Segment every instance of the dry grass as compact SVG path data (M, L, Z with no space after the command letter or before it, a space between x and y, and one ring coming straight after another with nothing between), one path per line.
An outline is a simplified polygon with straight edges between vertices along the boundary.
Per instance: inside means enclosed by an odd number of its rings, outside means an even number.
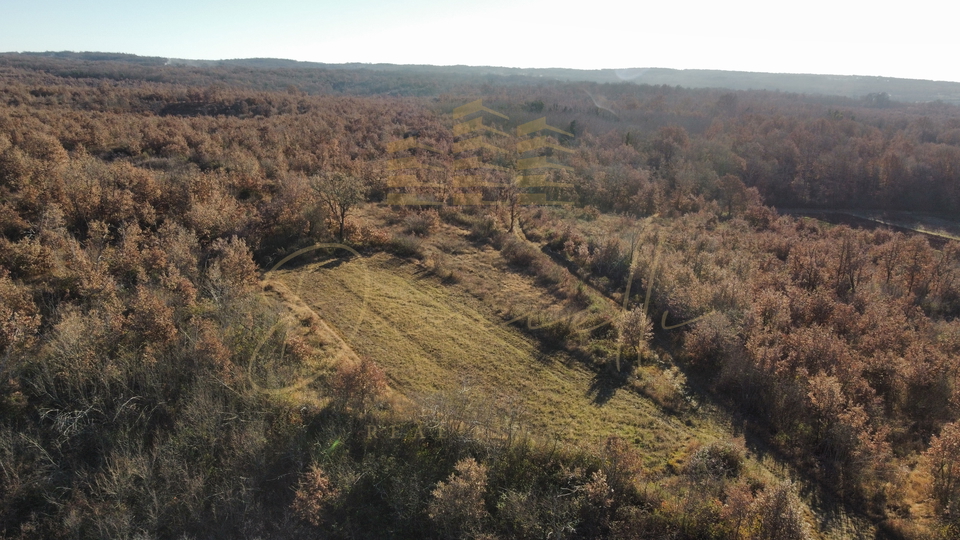
M417 401L438 393L456 391L466 381L494 398L514 399L520 403L529 429L541 436L576 444L592 445L611 435L618 435L651 451L648 466L655 466L692 438L715 439L714 428L691 428L624 385L618 388L613 376L606 380L563 352L544 352L537 341L498 319L485 304L458 288L443 286L433 278L418 274L418 268L380 253L364 261L348 261L334 267L311 265L292 271L279 271L272 276L293 291L302 277L298 296L328 322L356 353L374 358L384 367L393 389Z
M542 314L574 307L575 302L531 275L507 263L500 251L486 244L470 241L466 230L443 222L423 244L424 262L414 262L383 253L326 266L309 265L273 274L272 279L282 282L334 330L358 355L373 358L383 367L399 402L427 408L445 405L461 416L461 428L506 402L514 406L528 431L538 438L594 448L609 435L618 435L640 450L647 471L668 474L682 469L692 447L735 438L726 415L705 403L703 396L690 396L681 374L669 365L642 365L629 376L621 377L594 365L590 358L575 358L564 350L548 349L520 324L509 325L506 320L520 313ZM747 457L746 464L752 476L774 483L798 476L772 453ZM873 527L852 515L842 512L820 517L822 538L847 538ZM588 309L616 309L614 302L589 289ZM464 413L462 399L486 401ZM458 280L443 280L444 272L456 272ZM370 211L366 218L376 222L381 217ZM815 498L807 501L817 507Z

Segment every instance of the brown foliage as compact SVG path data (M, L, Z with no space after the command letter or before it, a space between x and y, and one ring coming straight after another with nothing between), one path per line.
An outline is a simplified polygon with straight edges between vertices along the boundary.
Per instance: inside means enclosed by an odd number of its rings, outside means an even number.
M177 332L173 319L173 308L169 306L153 291L143 286L137 288L135 299L131 304L132 312L129 317L129 328L139 339L149 343L160 345L166 344L176 338Z
M488 515L484 501L487 485L487 467L471 458L466 458L457 462L455 470L446 481L440 481L432 492L432 499L428 506L428 516L436 522L449 537L460 537L462 533L478 533L482 522Z
M219 238L210 246L210 250L214 255L212 262L207 270L208 278L214 286L222 286L239 293L248 292L254 288L258 281L259 272L245 241L234 236L227 240Z
M955 516L960 510L960 424L952 423L944 426L940 434L932 439L930 447L925 454L928 469L933 478L932 494L937 507L943 514Z
M774 486L769 486L758 495L753 503L752 512L755 522L755 532L748 537L752 540L806 540L811 538L809 527L803 515L802 505L791 484L779 484Z
M397 76L370 72L280 71L85 62L15 55L0 60L0 357L18 359L4 377L0 449L3 464L0 533L55 537L96 530L100 536L215 536L211 523L227 523L219 535L241 536L242 518L264 523L259 509L270 506L269 487L290 465L272 458L300 453L290 412L237 394L242 375L232 361L252 347L243 333L264 320L244 298L256 288L259 261L274 260L323 234L324 212L335 219L340 235L376 248L392 243L384 232L351 226L343 205L317 211L326 191L313 189L308 180L342 175L362 179L379 198L385 188L368 163L383 158L386 143L413 131L443 151L455 140L432 99L331 95L379 92L396 84ZM958 112L946 106L893 104L881 110L838 98L678 89L618 84L601 89L621 117L616 122L584 108L581 87L504 85L486 83L502 106L546 102L553 123L578 135L558 142L574 150L560 179L572 183L586 209L557 220L522 219L523 232L536 242L544 241L570 268L608 294L623 290L632 254L604 211L679 217L657 225L665 247L655 280L640 272L631 303L651 289L653 321L668 309L671 322L721 312L665 335L697 369L726 404L741 409L785 456L836 490L883 504L896 470L925 449L939 507L957 514L952 447L960 405L959 372L960 246L887 231L870 233L779 217L757 199L780 206L885 208L958 213ZM618 506L635 521L622 527L655 538L678 534L668 505L652 513L635 497L640 459L624 441L612 439L601 453L602 470L563 485L604 518L592 522L599 532ZM803 536L795 500L782 486L755 493L744 485L726 490L726 501L678 506L698 513L685 524L727 522L739 537ZM433 519L448 533L477 532L486 519L484 466L465 462L435 490ZM507 237L493 214L443 209L444 220L471 228L471 239L504 245L503 257L558 289L572 289L568 273L535 245ZM367 359L355 366L343 364L330 382L339 413L364 417L384 387L384 373ZM510 486L508 506L520 514L535 500L541 511L524 531L570 533L578 518L574 502ZM318 468L302 476L293 511L316 525L339 495L337 486ZM426 237L438 224L428 210L408 219L407 232ZM392 248L413 255L424 250L418 237L397 236ZM464 84L418 80L408 86L420 93ZM644 236L639 270L649 270L654 240ZM460 203L479 202L481 192L456 194ZM294 82L314 94L284 90Z
M294 513L300 518L314 526L320 526L324 524L326 514L339 496L339 491L334 486L323 470L318 465L313 465L310 469L302 474L297 488L292 506Z
M0 269L0 322L0 356L4 356L16 349L28 347L34 342L36 333L40 324L40 318L36 306L25 289L17 287L4 270Z
M347 359L342 359L331 381L331 389L335 405L340 408L353 410L364 415L387 388L386 376L382 369L372 360L362 356L359 363L354 363Z

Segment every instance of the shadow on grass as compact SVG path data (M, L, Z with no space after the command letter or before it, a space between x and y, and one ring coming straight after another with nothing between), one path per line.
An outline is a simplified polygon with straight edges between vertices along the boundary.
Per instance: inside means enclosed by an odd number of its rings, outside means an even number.
M294 257L276 269L271 270L276 261L270 263L271 266L264 267L262 271L291 271L301 269L305 267L312 266L321 267L325 269L335 268L346 262L356 259L356 255L344 249L330 248L323 248Z
M628 385L630 377L634 371L634 367L632 363L626 363L621 366L619 373L611 362L595 374L586 393L596 405L602 406L611 400L619 390Z

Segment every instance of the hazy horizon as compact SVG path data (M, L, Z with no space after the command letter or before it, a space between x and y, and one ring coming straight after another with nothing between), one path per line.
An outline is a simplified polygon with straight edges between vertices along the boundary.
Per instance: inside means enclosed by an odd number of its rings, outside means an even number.
M960 42L940 4L922 1L906 13L864 8L862 3L818 1L802 8L772 6L749 0L723 5L699 1L670 5L622 5L606 0L584 4L572 2L494 1L451 5L435 0L417 0L400 5L371 0L348 4L281 0L266 7L248 0L239 2L174 0L164 4L133 6L115 0L71 1L11 2L0 25L0 51L101 51L180 59L230 59L269 58L328 63L377 63L448 66L457 65L524 68L627 69L634 66L774 73L872 76L960 82L960 65L942 61L944 50L956 50Z
M415 67L454 68L458 67L477 68L532 70L613 71L622 81L631 81L639 78L640 74L626 75L620 73L626 71L669 70L676 71L711 71L765 75L858 77L871 78L911 80L930 82L960 83L960 81L952 81L940 79L923 79L883 75L867 75L809 72L761 71L742 69L708 68L679 68L667 66L643 66L588 68L581 68L564 66L524 67L487 64L471 64L457 63L453 64L405 63L380 61L357 61L329 62L321 60L298 60L290 58L262 56L242 57L200 58L173 57L158 55L150 55L111 50L9 50L0 52L0 54L16 54L37 55L78 54L131 55L146 58L162 58L169 62L174 61L186 63L194 62L201 63L212 63L263 60L311 64L372 66L385 65L403 67Z

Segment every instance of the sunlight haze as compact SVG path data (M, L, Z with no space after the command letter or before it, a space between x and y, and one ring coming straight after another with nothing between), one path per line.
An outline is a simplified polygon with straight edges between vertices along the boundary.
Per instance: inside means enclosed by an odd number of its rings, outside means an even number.
M741 0L731 3L696 1L661 3L491 1L455 4L428 0L400 3L366 0L350 3L285 0L269 3L212 1L133 4L114 1L6 1L0 26L0 51L93 51L205 60L264 57L331 63L345 62L523 67L560 67L584 69L650 67L881 76L960 81L959 64L947 60L948 52L957 50L960 39L949 26L955 8L927 1L915 2L894 11L876 3L815 1L803 4L775 4Z

